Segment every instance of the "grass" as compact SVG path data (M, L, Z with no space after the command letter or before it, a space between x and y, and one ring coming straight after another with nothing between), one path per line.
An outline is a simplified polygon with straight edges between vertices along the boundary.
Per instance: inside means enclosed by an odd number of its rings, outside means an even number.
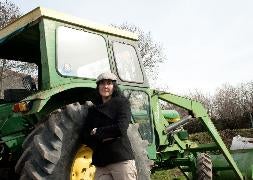
M154 172L151 176L151 180L184 180L186 179L180 171L179 169L175 168L176 169L164 170L158 170Z

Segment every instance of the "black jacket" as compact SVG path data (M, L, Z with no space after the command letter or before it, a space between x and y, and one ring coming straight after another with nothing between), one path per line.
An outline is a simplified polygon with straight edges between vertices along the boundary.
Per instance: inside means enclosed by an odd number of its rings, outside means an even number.
M129 125L131 118L131 112L129 102L125 97L112 97L112 99L105 103L90 107L86 121L83 131L84 138L84 143L93 149L93 153L92 162L95 166L103 166L121 161L134 159L134 158L130 142L127 135L127 129ZM93 128L97 128L96 135L90 135L90 133Z

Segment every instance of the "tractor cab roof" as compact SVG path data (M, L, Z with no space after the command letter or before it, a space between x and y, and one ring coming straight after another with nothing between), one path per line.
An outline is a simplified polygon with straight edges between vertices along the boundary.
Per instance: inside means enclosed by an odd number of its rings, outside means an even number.
M55 21L62 22L73 25L96 31L121 37L128 39L137 41L138 39L137 35L131 32L126 31L122 30L109 26L102 25L85 20L47 9L39 7L24 15L15 21L0 30L0 59L17 59L27 61L29 62L29 59L37 59L40 55L40 37L39 22L44 18L50 19ZM28 51L30 53L24 53Z

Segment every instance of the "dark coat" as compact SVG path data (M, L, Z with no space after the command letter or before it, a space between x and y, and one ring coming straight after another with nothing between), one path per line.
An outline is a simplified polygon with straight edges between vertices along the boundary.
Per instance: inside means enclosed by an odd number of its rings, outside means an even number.
M93 149L93 153L92 162L95 166L105 166L109 164L134 159L133 153L129 139L127 135L127 131L131 117L131 112L129 102L125 97L112 97L112 99L105 103L99 105L93 106L89 109L88 116L85 123L83 132L84 136L84 143ZM97 128L96 135L90 135L90 133L93 128Z

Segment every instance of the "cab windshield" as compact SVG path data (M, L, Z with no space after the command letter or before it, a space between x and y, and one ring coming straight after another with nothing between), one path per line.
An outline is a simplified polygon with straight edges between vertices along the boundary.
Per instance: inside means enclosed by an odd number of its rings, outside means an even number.
M57 69L60 74L64 76L72 76L86 78L97 78L98 75L104 72L110 71L110 67L105 39L100 35L80 30L70 28L61 26L57 30Z

